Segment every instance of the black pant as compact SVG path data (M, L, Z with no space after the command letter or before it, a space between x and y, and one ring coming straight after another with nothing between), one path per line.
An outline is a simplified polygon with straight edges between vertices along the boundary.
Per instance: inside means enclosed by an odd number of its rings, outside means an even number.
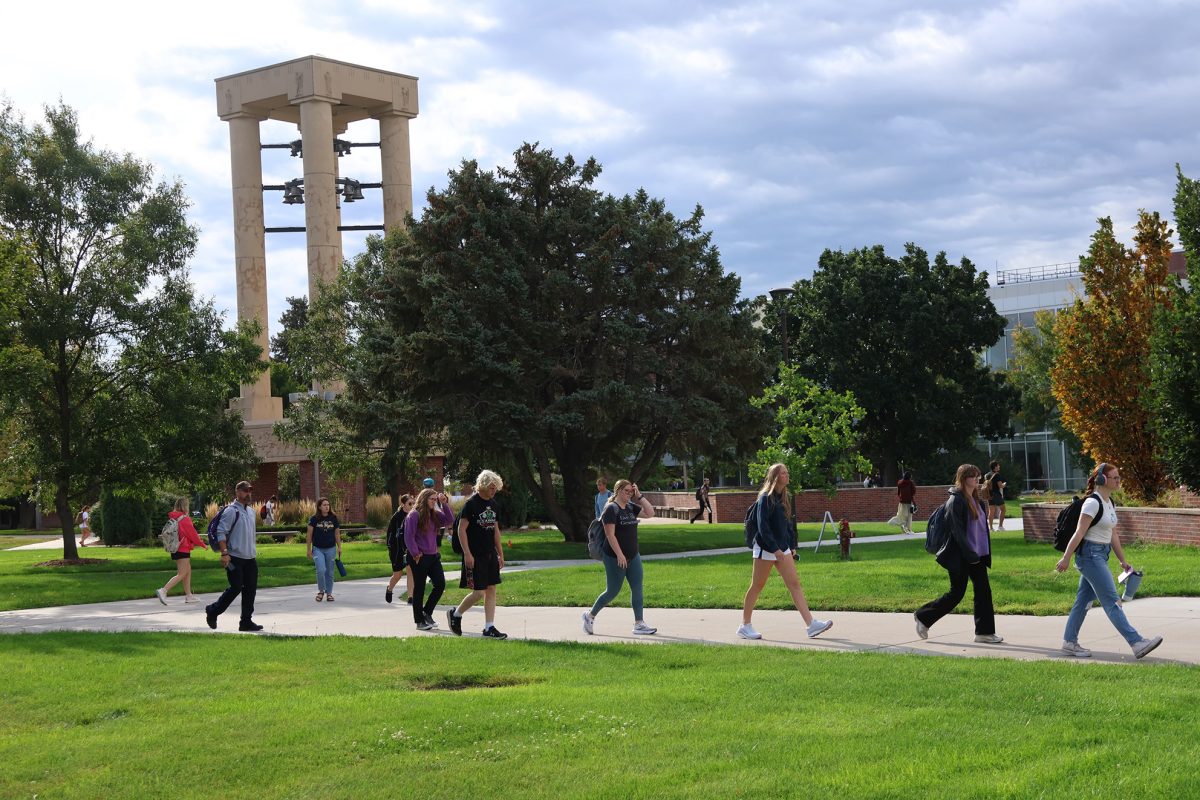
M968 580L973 584L975 635L989 635L995 633L995 624L993 604L987 568L982 563L968 564L959 560L953 568L949 568L950 588L948 592L917 610L916 617L920 622L928 627L955 609L964 597Z
M413 608L414 620L418 625L423 623L426 617L431 617L436 606L445 589L446 582L440 554L424 554L417 562L410 553L410 561L413 571ZM427 579L432 583L432 589L428 601L422 603Z
M702 519L707 508L708 514L708 522L712 525L712 509L708 501L699 501L699 507L695 514L692 517L690 521L694 523L697 519Z
M226 570L229 586L212 606L216 616L222 614L240 594L241 598L241 615L240 622L244 624L252 622L252 617L257 587L258 569L256 559L246 559L230 556L230 568Z

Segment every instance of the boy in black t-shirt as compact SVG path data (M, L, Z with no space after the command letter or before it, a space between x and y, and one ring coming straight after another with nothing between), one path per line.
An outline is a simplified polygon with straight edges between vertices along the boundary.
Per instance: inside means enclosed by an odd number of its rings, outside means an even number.
M503 486L502 478L493 471L483 470L475 482L475 493L466 502L459 514L455 530L463 549L463 567L460 579L460 587L474 590L464 598L458 607L447 612L450 629L456 635L462 635L462 615L482 598L485 605L485 622L483 637L506 640L507 636L494 626L496 603L496 587L501 581L500 572L504 564L501 534L494 497Z

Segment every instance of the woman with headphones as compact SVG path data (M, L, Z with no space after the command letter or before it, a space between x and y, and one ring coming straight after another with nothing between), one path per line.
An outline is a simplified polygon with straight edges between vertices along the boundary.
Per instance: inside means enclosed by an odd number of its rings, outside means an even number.
M1075 601L1067 620L1062 653L1075 657L1090 657L1092 652L1078 643L1079 632L1093 601L1098 599L1112 624L1131 647L1136 658L1140 659L1162 644L1162 636L1145 639L1132 627L1119 604L1114 580L1108 564L1110 550L1116 554L1121 565L1126 571L1130 570L1116 529L1117 517L1111 495L1112 491L1121 485L1121 476L1117 467L1107 463L1100 463L1089 477L1087 485L1088 496L1084 501L1076 530L1055 568L1060 574L1066 570L1074 553L1076 567L1081 574Z

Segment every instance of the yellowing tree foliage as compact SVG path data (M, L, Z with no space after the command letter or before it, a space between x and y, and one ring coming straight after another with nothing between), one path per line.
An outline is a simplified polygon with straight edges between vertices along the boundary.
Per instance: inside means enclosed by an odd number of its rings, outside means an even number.
M1111 218L1101 218L1087 255L1080 258L1080 267L1087 296L1059 315L1055 326L1060 348L1052 370L1053 393L1060 406L1063 425L1081 439L1084 451L1097 461L1111 462L1121 467L1125 490L1146 502L1154 499L1169 485L1166 473L1158 459L1148 403L1150 380L1149 358L1154 311L1168 300L1165 286L1171 247L1169 226L1157 213L1140 211L1132 250L1115 238Z

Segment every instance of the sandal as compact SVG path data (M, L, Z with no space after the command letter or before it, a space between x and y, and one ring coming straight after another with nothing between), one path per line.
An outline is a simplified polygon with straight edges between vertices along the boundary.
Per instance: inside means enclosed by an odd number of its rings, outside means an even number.
M325 598L326 602L334 602L335 600L334 596L332 594L328 594Z
M325 595L323 591L318 591L315 597L315 602L320 602L324 599Z

